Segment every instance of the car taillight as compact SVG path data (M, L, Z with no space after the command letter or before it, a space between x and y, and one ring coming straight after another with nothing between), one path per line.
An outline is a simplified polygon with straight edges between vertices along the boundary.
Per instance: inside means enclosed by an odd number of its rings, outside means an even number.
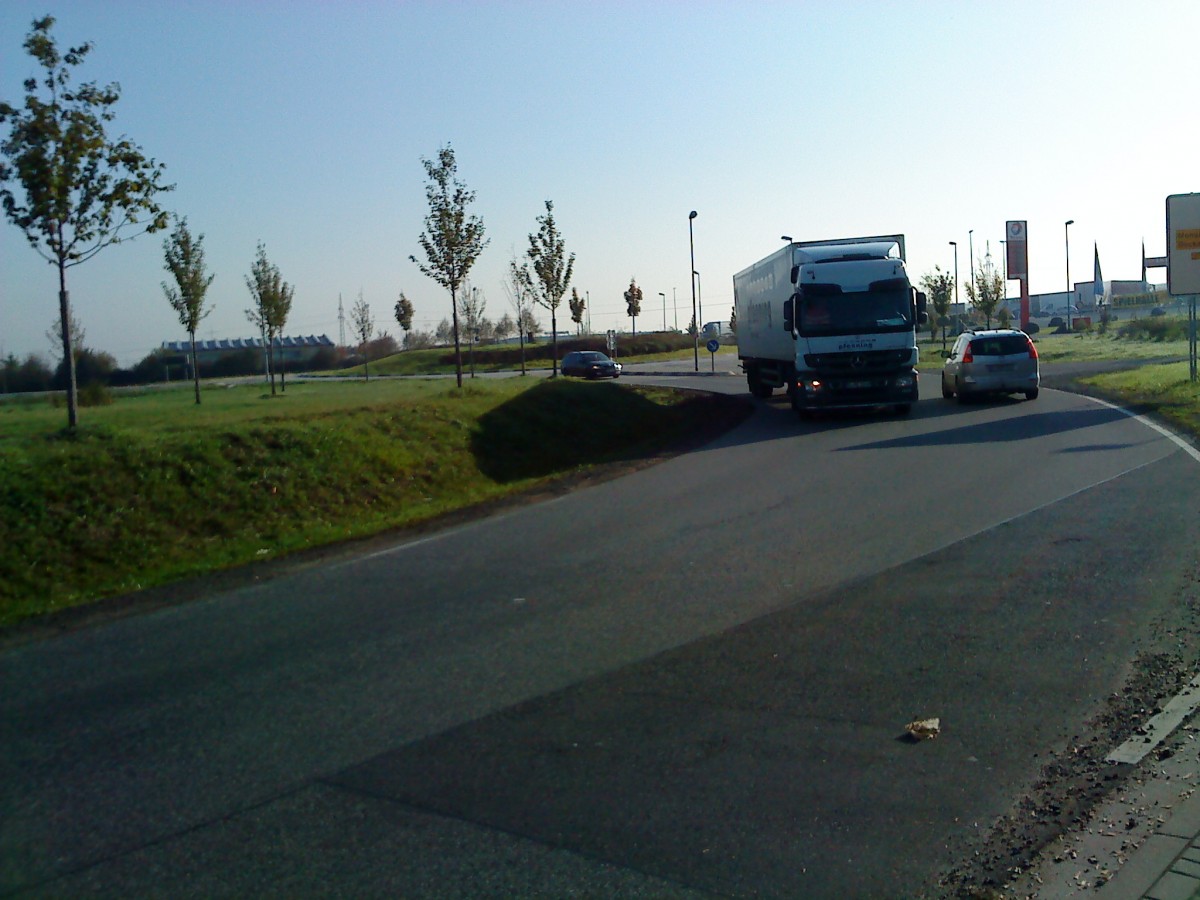
M972 348L969 343L966 349L965 349L962 361L964 363L973 363L973 357Z
M1039 357L1036 347L1031 340L1030 342L1029 340L1028 345L1029 358L1034 359L1038 359Z

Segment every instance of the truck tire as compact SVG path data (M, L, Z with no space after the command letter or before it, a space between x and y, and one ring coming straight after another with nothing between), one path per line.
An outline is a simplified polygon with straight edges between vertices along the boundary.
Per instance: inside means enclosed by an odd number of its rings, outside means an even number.
M767 399L771 397L773 393L773 388L763 383L760 379L757 370L752 368L747 371L747 381L749 390L752 395L759 399Z

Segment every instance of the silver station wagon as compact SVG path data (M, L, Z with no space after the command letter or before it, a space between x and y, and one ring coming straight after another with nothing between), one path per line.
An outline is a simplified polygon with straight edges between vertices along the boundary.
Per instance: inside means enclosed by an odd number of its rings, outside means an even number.
M960 402L966 402L970 397L990 394L1023 393L1028 400L1037 399L1040 383L1039 359L1035 345L1024 332L1010 329L967 331L959 336L942 370L942 396L948 399L956 396Z

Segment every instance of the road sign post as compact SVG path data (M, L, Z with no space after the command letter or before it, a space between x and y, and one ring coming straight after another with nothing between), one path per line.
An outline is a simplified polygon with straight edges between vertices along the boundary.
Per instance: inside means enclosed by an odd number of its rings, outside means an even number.
M710 353L710 371L715 373L715 353L719 350L720 346L719 340L714 338L709 340L706 345L708 350Z
M1197 350L1197 296L1200 292L1200 193L1169 195L1166 201L1168 293L1172 296L1189 296L1189 365L1191 382L1196 382L1198 377Z

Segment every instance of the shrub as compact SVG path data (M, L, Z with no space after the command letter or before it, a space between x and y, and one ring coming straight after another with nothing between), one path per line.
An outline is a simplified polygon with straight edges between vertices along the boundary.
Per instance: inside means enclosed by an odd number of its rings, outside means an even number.
M1025 333L1032 335L1038 333L1040 330L1040 326L1036 322L1030 321L1024 329Z
M1167 341L1187 340L1188 335L1188 324L1186 319L1179 317L1151 317L1124 321L1117 329L1116 338L1122 339L1160 342Z

